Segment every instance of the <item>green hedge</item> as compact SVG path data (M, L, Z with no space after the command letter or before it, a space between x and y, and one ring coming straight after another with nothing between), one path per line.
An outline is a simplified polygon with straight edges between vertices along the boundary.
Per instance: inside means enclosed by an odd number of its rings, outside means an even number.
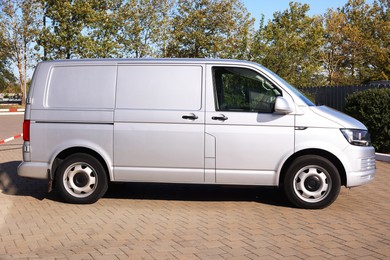
M390 153L390 88L382 88L380 89L370 89L365 91L357 92L347 97L347 101L345 111L346 113L364 123L370 132L373 145L377 152L386 153Z

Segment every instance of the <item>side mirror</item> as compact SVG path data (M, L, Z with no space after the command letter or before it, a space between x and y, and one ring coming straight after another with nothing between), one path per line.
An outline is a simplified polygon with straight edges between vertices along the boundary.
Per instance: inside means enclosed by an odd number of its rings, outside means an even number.
M291 107L289 103L284 97L280 96L279 95L276 99L275 104L275 110L274 108L275 113L280 114L287 114L293 112L293 108Z

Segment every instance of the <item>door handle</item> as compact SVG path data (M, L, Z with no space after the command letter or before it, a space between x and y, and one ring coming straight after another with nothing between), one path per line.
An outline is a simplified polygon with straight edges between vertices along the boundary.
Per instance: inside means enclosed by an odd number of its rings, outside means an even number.
M222 114L218 116L214 116L213 115L212 120L224 121L228 119L229 118L224 115Z
M192 113L188 114L190 115L183 115L182 118L185 119L190 120L194 120L198 119L198 116Z

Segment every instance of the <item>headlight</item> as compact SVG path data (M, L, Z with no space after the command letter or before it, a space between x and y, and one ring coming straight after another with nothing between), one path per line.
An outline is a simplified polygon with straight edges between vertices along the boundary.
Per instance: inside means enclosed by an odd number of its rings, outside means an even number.
M340 129L344 136L350 144L360 146L370 146L371 144L371 139L369 134L367 130L351 129Z

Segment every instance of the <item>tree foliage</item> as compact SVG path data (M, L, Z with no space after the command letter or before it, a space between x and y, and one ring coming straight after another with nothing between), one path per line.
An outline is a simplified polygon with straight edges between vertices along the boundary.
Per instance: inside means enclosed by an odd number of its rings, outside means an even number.
M169 30L171 13L174 3L172 0L130 0L122 7L120 16L122 17L118 33L118 42L121 46L121 54L125 57L134 57L138 58L156 56L163 56L160 52L166 50L168 32Z
M328 84L332 85L351 84L363 83L372 80L389 80L390 76L390 58L389 54L390 50L390 37L389 0L374 1L372 5L367 4L364 0L349 0L345 6L336 10L330 10L324 15L325 21L325 32L326 43L323 54L324 66L328 73Z
M342 70L346 57L344 53L344 46L343 48L344 40L344 27L347 23L345 14L331 9L326 12L324 16L325 33L324 35L325 41L321 55L321 61L326 72L327 76L327 82L329 85L338 84L343 85L348 84L343 74Z
M0 25L2 37L0 45L3 53L5 53L7 60L15 65L18 71L20 90L24 98L25 92L27 85L27 71L30 65L33 56L32 45L34 44L38 29L37 17L39 8L37 6L35 0L0 0Z
M94 48L92 41L93 37L89 37L89 34L94 34L95 30L86 30L96 21L99 14L95 12L94 7L99 10L99 7L105 6L102 4L98 6L98 3L94 4L94 0L75 0L67 1L45 0L40 0L41 6L43 10L43 26L41 32L38 37L38 46L43 48L44 55L43 59L65 59L86 57L90 57L90 49ZM96 37L104 42L105 38ZM95 49L96 55L99 51ZM105 52L110 51L106 49Z
M4 59L1 59L0 62L0 93L2 92L6 92L8 89L14 85L16 80L13 74L10 70L8 62Z
M370 11L372 21L370 22L371 28L369 28L370 34L369 45L371 46L371 50L370 54L367 58L371 61L368 66L370 70L367 74L366 78L370 80L390 80L390 12L390 0L381 0L375 2Z
M273 19L266 21L262 17L258 30L254 31L254 20L240 0L66 0L62 1L50 0L0 0L0 27L1 67L0 81L13 80L6 77L9 64L18 71L18 78L22 92L27 80L27 70L39 61L49 59L133 57L192 57L233 58L251 60L261 63L283 77L292 84L300 87L312 85L344 85L362 83L373 80L390 80L390 37L389 0L375 0L369 4L362 0L350 0L343 6L335 10L331 9L321 16L308 16L310 5L290 2L288 9L274 13Z
M9 62L7 59L8 54L7 51L7 47L3 44L7 42L4 36L5 29L2 27L0 27L0 93L5 91L8 89L10 85L13 85L16 79L11 71L9 66Z
M174 15L172 22L171 36L168 46L168 56L179 57L194 57L245 58L249 44L254 21L250 16L245 7L237 0L226 1L222 0L179 0L177 4L177 11Z
M310 17L306 14L309 10L309 5L296 3L291 2L288 10L274 13L274 18L265 25L263 23L256 34L255 46L252 52L254 60L261 63L294 85L301 86L316 84L321 84L322 80L322 76L319 72L322 64L319 57L321 48L323 45L323 36L324 32L321 19L318 16Z

